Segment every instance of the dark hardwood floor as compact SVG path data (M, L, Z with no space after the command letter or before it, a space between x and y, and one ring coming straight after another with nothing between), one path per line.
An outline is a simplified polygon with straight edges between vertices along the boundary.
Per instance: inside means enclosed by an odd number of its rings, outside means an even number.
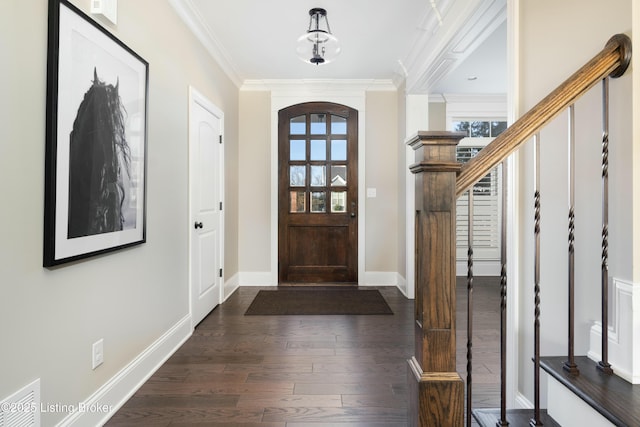
M243 286L199 324L192 337L174 354L108 422L108 426L149 426L306 427L405 427L407 423L407 360L413 353L413 303L392 287L378 287L395 315L341 316L244 316L244 312L260 288ZM474 407L497 406L499 401L498 320L499 292L496 280L475 289L476 310L474 376ZM458 326L466 326L466 284L459 280ZM458 364L462 377L466 378L466 334L460 331Z

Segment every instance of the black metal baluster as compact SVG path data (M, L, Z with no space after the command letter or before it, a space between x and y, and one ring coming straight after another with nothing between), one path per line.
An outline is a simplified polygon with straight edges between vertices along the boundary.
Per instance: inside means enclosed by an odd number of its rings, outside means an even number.
M534 214L534 235L535 239L534 272L535 315L534 326L534 418L530 420L530 426L542 426L540 415L540 216L541 199L540 190L540 135L536 134L533 139L534 145L534 169L535 173Z
M467 275L467 385L467 398L466 419L467 427L471 427L472 419L472 349L473 343L472 339L473 331L473 185L468 192L468 242Z
M506 246L507 220L507 203L508 199L507 194L507 162L503 161L501 165L502 177L502 195L501 218L501 275L500 286L501 306L500 349L501 383L501 397L500 420L496 423L496 427L505 427L509 425L506 416L506 405L507 357L507 332L506 328L507 324L507 250Z
M564 364L562 368L573 375L579 375L579 370L575 362L574 339L575 328L574 324L575 312L575 275L574 266L575 214L575 106L572 104L569 108L569 121L568 125L569 129L568 160L568 170L569 214L568 218L569 222L568 247L568 359Z
M608 362L608 172L609 162L608 158L609 152L609 78L603 79L602 94L602 124L603 128L602 145L602 243L601 266L601 289L602 325L601 360L598 364L598 369L607 374L612 374L613 370Z

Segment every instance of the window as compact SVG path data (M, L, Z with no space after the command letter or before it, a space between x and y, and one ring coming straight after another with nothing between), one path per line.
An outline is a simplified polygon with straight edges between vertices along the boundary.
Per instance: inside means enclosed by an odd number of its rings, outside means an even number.
M288 165L289 212L298 214L311 213L326 213L331 214L347 212L348 170L347 119L339 115L326 113L310 113L289 118L288 133Z
M495 261L500 260L501 230L501 178L497 168L494 169L473 186L474 204L473 215L474 233L474 260ZM506 121L498 120L461 120L452 122L452 130L467 132L468 137L463 139L457 149L457 160L462 163L466 163L474 157L494 138L504 131L507 127ZM468 193L464 193L457 201L457 257L458 261L466 260L468 244Z
M507 121L459 121L453 122L452 131L460 131L467 132L467 135L472 138L479 138L484 137L495 138L507 128Z

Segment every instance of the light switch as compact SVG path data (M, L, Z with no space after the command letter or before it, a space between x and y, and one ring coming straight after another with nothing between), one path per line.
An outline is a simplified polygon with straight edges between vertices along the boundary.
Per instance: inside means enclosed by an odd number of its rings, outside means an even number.
M367 188L367 198L374 198L377 196L377 192L376 188Z

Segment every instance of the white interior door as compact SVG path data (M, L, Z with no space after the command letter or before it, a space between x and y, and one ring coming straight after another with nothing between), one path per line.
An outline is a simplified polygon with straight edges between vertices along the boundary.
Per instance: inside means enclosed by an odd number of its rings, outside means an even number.
M222 266L223 254L223 216L222 212L223 188L223 148L222 144L223 126L223 113L195 90L191 88L190 95L189 120L190 220L190 285L192 321L195 326L220 303L223 284Z

